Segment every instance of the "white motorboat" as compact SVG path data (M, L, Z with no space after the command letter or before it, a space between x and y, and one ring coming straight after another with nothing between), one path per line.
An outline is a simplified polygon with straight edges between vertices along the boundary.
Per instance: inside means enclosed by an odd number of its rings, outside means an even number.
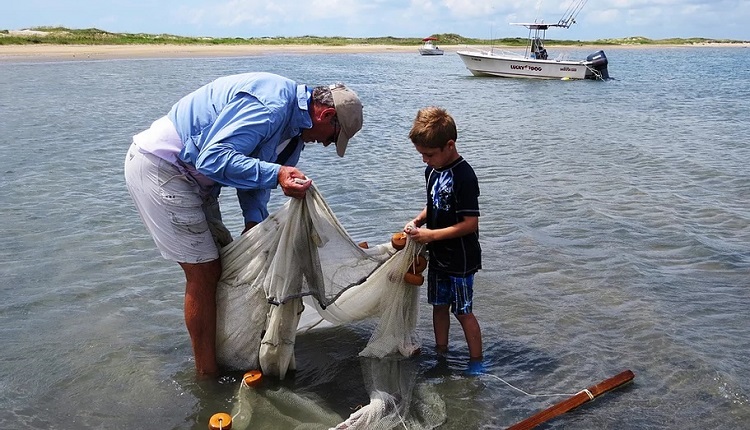
M593 79L604 80L609 78L606 55L601 50L590 55L584 60L576 60L564 59L562 55L557 58L550 58L544 46L547 29L554 27L569 28L575 21L575 17L586 0L578 0L575 7L567 19L562 19L554 24L547 24L542 22L526 23L511 23L511 25L520 25L529 29L528 41L524 53L504 51L498 51L493 48L488 51L461 51L457 52L469 71L476 76L490 76L547 79Z
M443 55L444 51L437 46L434 42L438 39L434 37L428 37L423 39L422 40L423 44L419 48L419 53L422 55Z

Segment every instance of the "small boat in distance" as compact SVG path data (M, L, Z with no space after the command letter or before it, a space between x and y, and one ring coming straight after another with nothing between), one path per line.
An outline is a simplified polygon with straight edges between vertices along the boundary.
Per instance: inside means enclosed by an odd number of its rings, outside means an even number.
M563 55L550 59L544 45L546 30L552 27L569 28L575 21L575 17L587 0L574 0L573 8L569 10L571 14L554 24L548 24L543 22L523 23L511 23L511 25L523 26L529 29L529 34L524 54L506 51L496 52L494 48L487 51L461 51L457 52L469 71L476 76L487 76L550 79L589 79L604 80L609 79L606 55L601 50L590 55L584 60L574 60L564 59Z
M434 37L427 37L422 40L423 44L419 48L419 53L422 55L443 55L445 52L432 42L436 42L438 39Z

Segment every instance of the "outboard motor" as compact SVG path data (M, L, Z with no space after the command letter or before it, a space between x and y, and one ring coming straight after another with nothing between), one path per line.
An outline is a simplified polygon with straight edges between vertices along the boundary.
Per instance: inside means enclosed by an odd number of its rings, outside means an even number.
M588 69L585 76L586 79L597 79L606 80L610 78L608 72L608 61L604 52L600 50L600 51L590 55L586 58L586 61L592 63L588 65Z

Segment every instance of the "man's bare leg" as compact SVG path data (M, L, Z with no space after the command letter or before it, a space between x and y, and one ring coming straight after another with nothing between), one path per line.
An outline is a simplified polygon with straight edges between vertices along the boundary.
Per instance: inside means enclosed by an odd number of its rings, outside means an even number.
M184 307L184 318L191 340L197 372L202 375L211 375L217 373L216 354L216 294L217 286L222 270L221 261L217 259L206 263L179 263L185 272L186 280L186 285Z

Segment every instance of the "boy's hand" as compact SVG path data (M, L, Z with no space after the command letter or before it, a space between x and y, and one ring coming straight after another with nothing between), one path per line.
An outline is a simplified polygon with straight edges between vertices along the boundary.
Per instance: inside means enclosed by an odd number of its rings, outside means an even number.
M409 236L410 239L416 241L417 243L424 244L428 243L434 240L433 237L433 230L428 229L423 227L421 228L414 227L408 232L405 231Z

